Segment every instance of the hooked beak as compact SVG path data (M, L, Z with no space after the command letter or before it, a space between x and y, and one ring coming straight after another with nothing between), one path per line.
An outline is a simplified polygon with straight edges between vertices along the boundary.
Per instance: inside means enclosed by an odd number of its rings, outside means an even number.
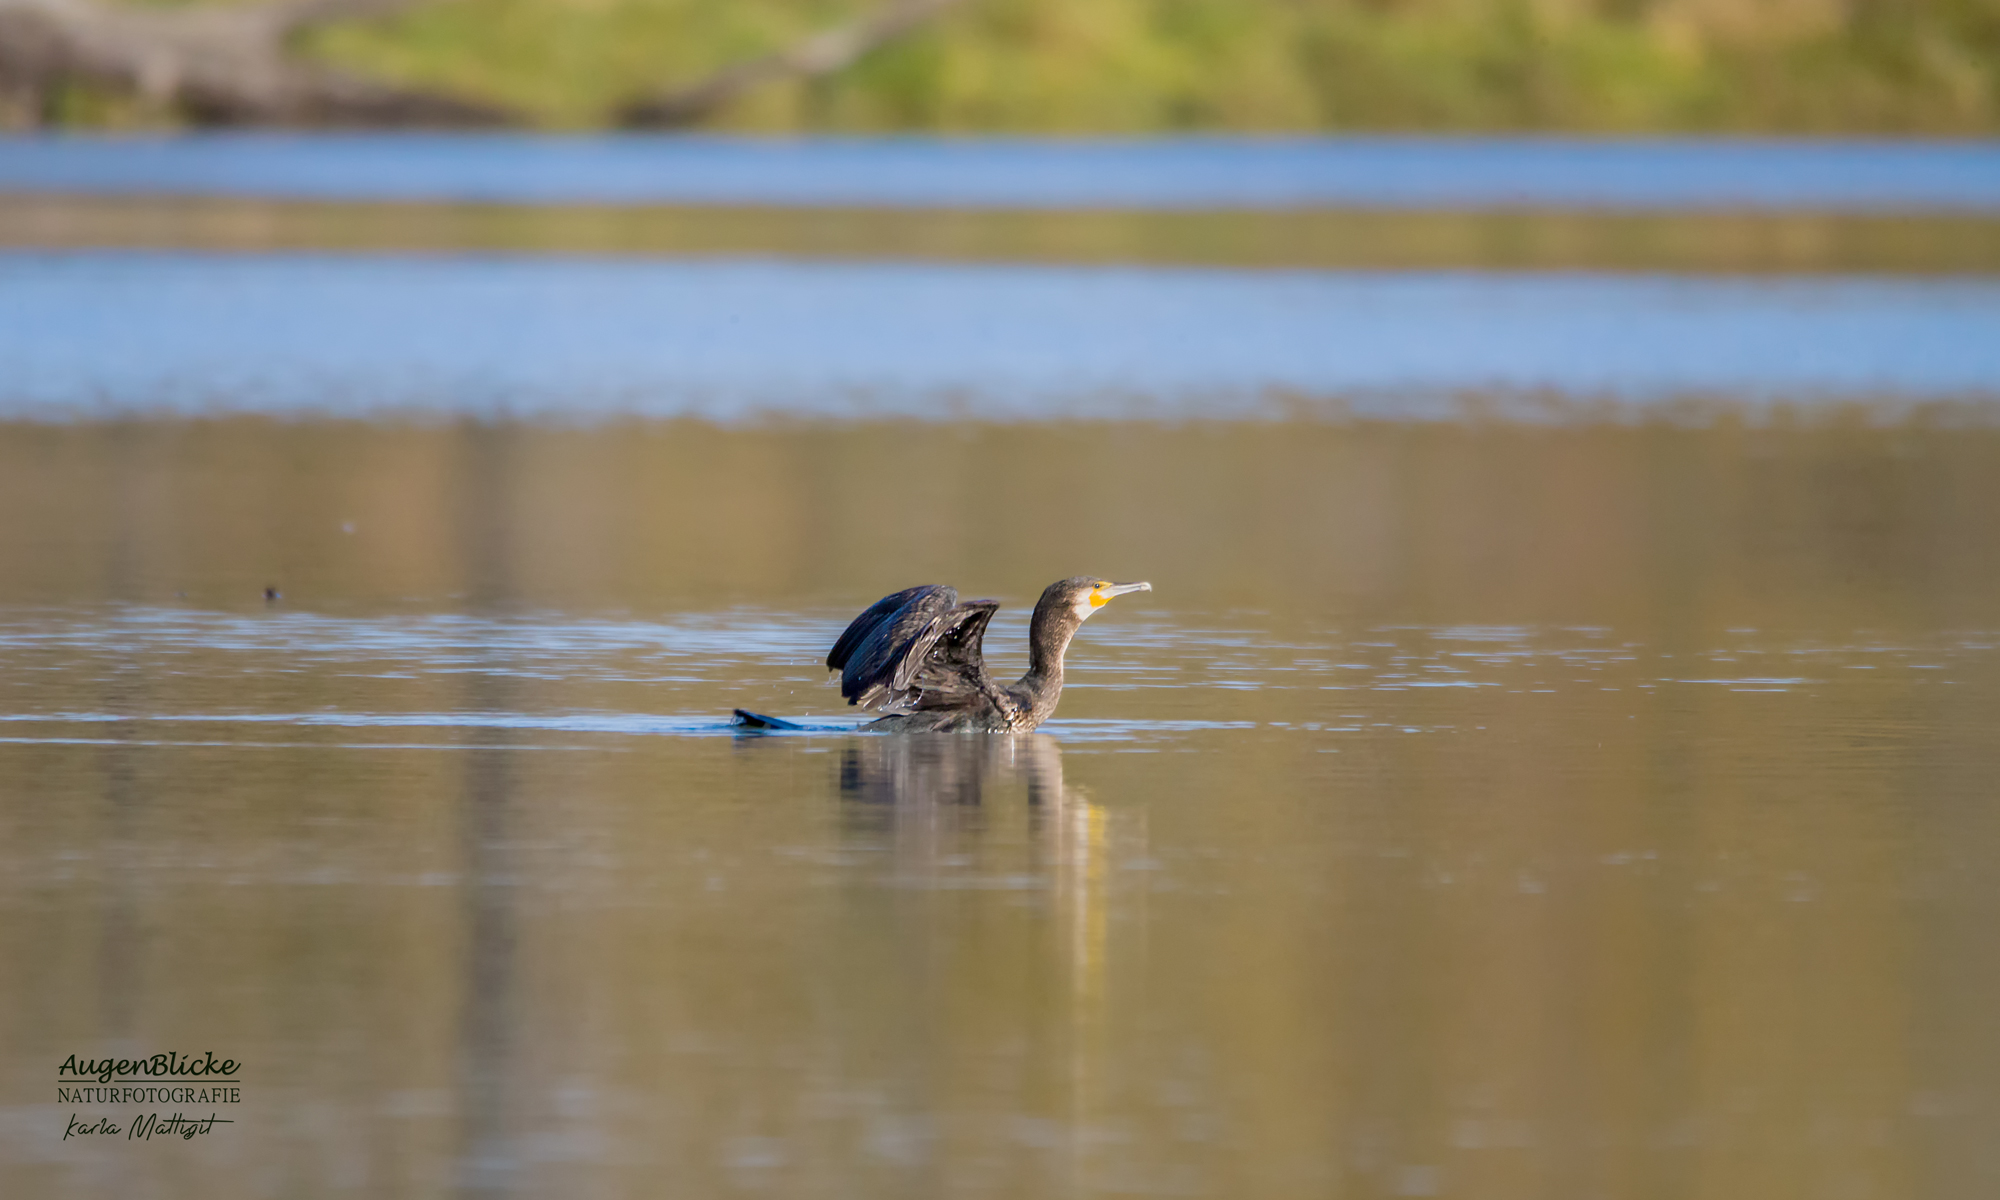
M1103 585L1096 589L1099 594L1107 599L1121 595L1136 592L1153 590L1150 582L1134 582Z

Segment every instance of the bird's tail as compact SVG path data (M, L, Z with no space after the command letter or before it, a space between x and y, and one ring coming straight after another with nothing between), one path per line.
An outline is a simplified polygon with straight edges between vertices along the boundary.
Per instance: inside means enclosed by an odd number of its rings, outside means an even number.
M795 731L806 728L793 722L736 708L732 721L732 725L748 730L772 730Z

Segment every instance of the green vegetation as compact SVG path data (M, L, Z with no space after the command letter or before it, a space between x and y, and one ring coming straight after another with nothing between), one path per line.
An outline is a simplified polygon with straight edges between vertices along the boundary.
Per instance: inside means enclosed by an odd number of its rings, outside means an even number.
M735 105L715 123L743 130L1138 132L1165 130L1502 130L1990 133L2000 129L2000 3L1995 0L973 0L830 81L776 85ZM601 126L621 100L685 83L868 11L881 0L439 0L382 21L319 29L302 49L315 57L374 77L508 104L555 128Z

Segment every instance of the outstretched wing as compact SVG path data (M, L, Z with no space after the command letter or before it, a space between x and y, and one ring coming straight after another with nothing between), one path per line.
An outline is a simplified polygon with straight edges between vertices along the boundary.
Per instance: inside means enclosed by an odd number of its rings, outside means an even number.
M956 590L946 586L932 585L905 590L884 598L855 618L828 655L827 666L842 672L842 694L850 703L866 708L918 708L955 707L975 702L991 690L983 662L983 634L998 604L991 601L958 602Z
M952 709L990 704L995 691L983 659L983 636L999 604L991 599L958 603L938 620L939 633L915 669L905 704L912 709Z
M893 622L904 609L921 600L929 616L948 609L957 602L956 589L939 585L922 585L897 592L881 599L857 616L839 637L827 656L826 663L828 670L844 670L865 640L886 623Z

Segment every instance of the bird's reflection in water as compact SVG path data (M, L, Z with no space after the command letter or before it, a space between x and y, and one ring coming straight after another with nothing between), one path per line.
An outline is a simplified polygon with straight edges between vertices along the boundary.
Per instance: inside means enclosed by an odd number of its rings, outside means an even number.
M1113 853L1143 859L1146 829L1142 814L1121 813L1120 818L1065 782L1060 745L1050 736L1030 734L915 734L856 738L841 751L837 784L848 832L862 839L886 838L898 877L907 882L937 881L965 868L1004 872L1026 869L1019 881L1048 889L1053 902L1049 910L1062 924L1079 1001L1101 995ZM1003 802L1024 794L1027 838L1017 842L1003 828L1019 824L1022 810ZM1025 857L1003 867L1009 844L1025 850Z
M894 876L906 885L961 883L968 872L1022 884L1031 879L1052 884L1062 868L1065 813L1086 803L1077 789L1065 785L1061 749L1051 736L1032 734L924 734L857 736L839 750L836 785L842 827L854 846L888 851Z
M838 788L842 800L887 812L916 807L956 806L971 809L983 804L990 790L1008 790L1024 784L1028 803L1038 814L1057 810L1067 801L1060 748L1052 737L1034 734L916 734L858 737L841 751Z
M1061 747L1051 736L1031 734L917 734L858 737L840 751L838 790L849 835L888 850L890 875L907 898L963 885L969 873L1008 887L1037 891L1047 899L1031 909L1043 926L1041 946L1055 949L1069 984L1049 1032L1067 1047L1059 1076L1046 1096L1063 1130L1088 1130L1102 1125L1108 1108L1109 1014L1112 1001L1114 907L1126 912L1129 928L1144 924L1144 889L1116 889L1114 861L1145 859L1144 814L1107 809L1065 782ZM1069 1191L1095 1191L1107 1167L1101 1146L1076 1136L1061 1151ZM920 919L909 921L909 945L921 946L931 925L925 908ZM920 990L928 981L916 967L907 986ZM1133 963L1144 948L1130 945L1119 953ZM1019 831L1025 811L1026 838L1008 836ZM1011 803L1025 793L1025 808Z

